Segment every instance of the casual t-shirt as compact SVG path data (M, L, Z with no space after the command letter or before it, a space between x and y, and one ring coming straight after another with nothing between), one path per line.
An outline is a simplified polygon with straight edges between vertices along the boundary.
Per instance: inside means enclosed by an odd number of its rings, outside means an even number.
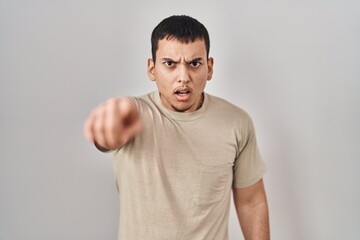
M169 110L161 103L159 92L155 91L139 98L132 98L136 103L144 124L143 131L121 148L114 152L113 162L120 203L119 240L194 240L207 239L228 240L228 223L231 191L232 187L240 188L249 186L260 180L265 172L265 166L258 150L253 124L248 114L241 109L221 99L205 93L203 105L196 112L182 113Z

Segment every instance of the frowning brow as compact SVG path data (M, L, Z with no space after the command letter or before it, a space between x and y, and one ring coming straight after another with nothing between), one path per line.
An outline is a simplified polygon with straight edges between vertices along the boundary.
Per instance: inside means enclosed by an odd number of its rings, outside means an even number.
M200 57L196 58L194 58L190 61L186 62L189 63L196 62L200 62L204 59Z
M176 61L170 58L162 58L161 60L165 62L169 62L178 63L178 61Z
M185 61L186 63L199 62L203 61L203 58L201 57L196 57L198 58L194 58L189 61ZM161 60L165 62L169 62L178 63L181 61L176 61L171 58L162 58Z

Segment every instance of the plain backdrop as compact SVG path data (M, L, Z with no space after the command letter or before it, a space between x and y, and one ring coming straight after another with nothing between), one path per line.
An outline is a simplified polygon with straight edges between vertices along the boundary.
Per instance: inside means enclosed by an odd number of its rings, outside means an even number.
M0 222L0 240L7 240L113 240L117 239L119 209L111 156L97 151L83 136L83 124L91 109L112 96L142 95L156 88L146 75L146 61L150 56L150 35L152 30L163 18L176 14L185 14L195 17L207 27L211 38L210 54L215 60L213 80L208 83L206 92L225 98L249 112L255 122L260 149L268 167L265 181L269 202L272 240L330 240L334 239L359 240L360 236L360 105L360 2L343 0L325 1L204 1L189 1L49 0L0 0ZM243 239L236 215L232 204L229 227L230 240Z

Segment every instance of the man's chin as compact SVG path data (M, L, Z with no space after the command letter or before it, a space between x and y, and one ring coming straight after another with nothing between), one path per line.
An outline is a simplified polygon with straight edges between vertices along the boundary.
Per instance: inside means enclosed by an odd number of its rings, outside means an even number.
M181 107L175 107L173 104L172 106L173 110L177 112L185 112L189 111L192 107L193 106L183 107L179 108Z

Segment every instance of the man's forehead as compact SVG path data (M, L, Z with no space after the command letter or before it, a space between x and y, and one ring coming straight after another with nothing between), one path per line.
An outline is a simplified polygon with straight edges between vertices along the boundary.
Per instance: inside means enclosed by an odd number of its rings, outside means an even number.
M157 57L170 57L177 57L180 55L185 55L190 58L197 57L202 57L206 56L206 48L205 41L202 39L196 39L194 42L190 41L187 43L178 40L174 38L168 39L164 38L158 42Z

